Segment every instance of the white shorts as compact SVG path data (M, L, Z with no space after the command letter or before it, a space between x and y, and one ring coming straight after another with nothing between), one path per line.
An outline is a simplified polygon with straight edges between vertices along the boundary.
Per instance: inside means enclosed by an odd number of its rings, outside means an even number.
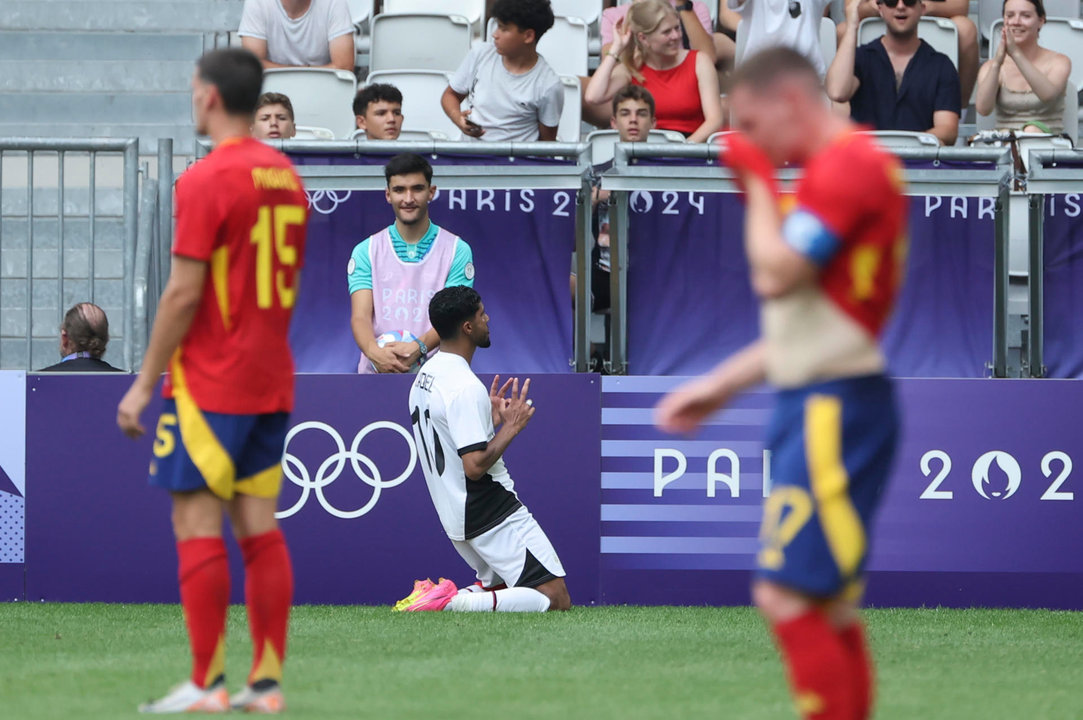
M565 571L551 543L540 526L524 505L494 528L470 540L452 540L454 547L468 564L476 571L478 579L486 589L505 584L509 587L536 587L556 578L565 577Z

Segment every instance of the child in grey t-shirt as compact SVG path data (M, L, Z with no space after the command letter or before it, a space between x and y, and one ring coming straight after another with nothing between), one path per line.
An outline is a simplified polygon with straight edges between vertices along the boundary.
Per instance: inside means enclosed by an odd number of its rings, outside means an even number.
M522 142L555 140L563 106L563 86L560 78L537 52L537 41L555 23L549 0L497 0L491 13L498 23L491 42L473 48L453 76L441 100L444 111L467 137L493 141L511 141ZM468 100L468 109L461 110L462 100Z

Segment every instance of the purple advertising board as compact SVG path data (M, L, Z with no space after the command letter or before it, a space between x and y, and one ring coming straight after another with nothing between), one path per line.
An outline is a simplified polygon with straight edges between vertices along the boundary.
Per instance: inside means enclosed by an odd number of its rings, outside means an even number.
M297 401L284 462L285 478L278 516L291 548L298 603L389 604L408 593L415 578L444 576L469 584L473 577L444 534L431 503L417 459L406 403L411 376L298 376ZM177 602L176 567L167 494L146 484L151 438L132 443L115 426L116 405L132 379L121 376L29 375L27 382L27 474L32 484L28 506L26 599L38 601ZM597 601L599 432L600 382L595 375L534 375L531 390L538 411L528 428L513 442L505 457L521 498L549 534L568 573L567 585L576 603L589 604ZM240 601L243 588L237 552L233 552L233 600ZM144 417L148 424L156 418L152 407Z
M25 373L21 371L0 371L0 427L4 428L0 436L0 601L24 598L25 558L25 446Z
M704 372L722 357L745 345L758 335L758 305L751 289L743 245L743 204L738 196L713 193L635 191L629 197L628 326L628 368L634 375L686 375ZM985 377L992 354L994 230L992 198L911 197L907 278L892 318L884 333L883 344L893 375L907 377Z
M901 380L896 383L904 420L899 452L871 539L869 601L887 605L1014 605L1083 608L1083 555L1076 551L1083 543L1083 525L1078 521L1083 494L1073 474L1073 460L1083 453L1077 430L1083 419L1083 384L1057 381ZM754 566L765 477L770 478L770 457L763 447L764 430L774 398L768 390L746 393L691 437L662 435L651 424L652 407L680 378L613 377L603 379L601 586L603 602L747 603L748 581Z
M485 302L494 337L493 349L476 360L478 372L568 372L572 358L572 312L569 278L575 233L576 192L560 190L440 190L440 165L465 161L477 165L480 159L439 156L434 162L434 183L439 190L430 207L432 221L470 244L476 270L474 285ZM305 289L298 298L290 337L298 372L317 373L355 372L360 354L350 329L350 297L347 286L347 267L352 250L360 241L392 224L394 216L383 191L320 191L309 191L310 214L302 280ZM295 156L297 164L384 164L388 158L373 156L341 159L317 156ZM516 159L514 165L549 163L557 161ZM418 301L418 311L427 312L427 297ZM510 163L495 164L494 174Z
M1044 355L1048 378L1083 378L1083 329L1079 320L1083 315L1083 224L1079 221L1083 209L1083 197L1079 194L1047 195L1045 206L1044 247Z
M661 435L651 424L652 407L681 378L536 374L531 390L539 413L507 453L508 464L522 498L548 532L568 571L568 584L576 603L693 604L747 604L764 486L771 473L762 438L773 400L768 390L746 393L692 437ZM911 380L896 381L904 418L898 457L871 539L869 602L891 606L954 605L1083 608L1083 524L1078 521L1083 494L1073 468L1082 451L1077 429L1083 422L1083 385L1075 381ZM295 565L298 602L386 604L405 594L416 577L443 576L469 582L470 573L441 530L419 470L405 407L409 377L301 375L284 462L285 477L279 512ZM145 484L151 439L131 443L114 428L115 406L131 379L122 376L29 375L26 379L26 530L25 599L54 601L175 602L176 567L166 494ZM233 551L234 599L241 599L241 570Z

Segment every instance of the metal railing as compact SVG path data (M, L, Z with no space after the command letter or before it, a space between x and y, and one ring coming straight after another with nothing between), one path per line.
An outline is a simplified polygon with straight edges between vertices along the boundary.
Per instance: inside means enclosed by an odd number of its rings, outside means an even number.
M613 216L610 231L611 301L610 370L618 375L627 373L627 308L628 200L631 192L664 190L727 193L738 192L731 171L717 166L718 147L713 144L620 144L616 148L613 167L602 176L602 188L612 192L610 200ZM994 377L1006 377L1008 373L1007 295L1008 291L1008 201L1013 176L1011 152L1005 148L907 148L895 151L901 159L934 163L951 163L953 167L906 168L907 193L911 195L939 194L956 196L995 197L994 318L992 373ZM639 164L642 159L661 160L671 159L704 160L703 166ZM801 177L797 170L782 170L779 174L784 186Z
M1046 196L1078 192L1083 188L1083 150L1060 150L1046 149L1031 151L1025 180L1029 201L1029 268L1028 303L1030 319L1026 357L1031 377L1044 377L1046 373L1044 350L1045 335L1044 302L1044 235Z
M0 140L0 188L5 159L21 153L28 159L26 200L22 215L27 219L26 328L26 368L32 368L34 335L33 283L52 276L33 273L35 257L50 250L34 249L34 218L51 217L35 209L34 186L35 154L57 153L57 325L64 310L66 282L72 280L71 267L65 267L65 221L73 216L67 211L64 169L66 153L84 153L91 158L88 180L89 251L87 273L89 300L94 301L96 230L100 217L95 173L97 153L122 155L123 299L123 365L128 369L136 369L169 273L172 238L173 147L169 139L158 142L158 179L145 175L140 196L137 140L62 140L13 138ZM590 363L590 313L591 185L596 179L586 144L326 141L277 141L272 144L291 154L390 156L401 152L478 157L478 163L440 165L440 186L449 189L563 189L576 191L575 247L578 252L573 364L577 371L587 371ZM613 167L600 178L602 187L611 191L611 332L609 365L612 372L627 373L627 279L628 197L635 190L683 190L703 192L736 192L731 172L716 165L717 149L714 145L646 144L617 144ZM930 162L934 167L907 169L908 194L995 197L994 326L991 369L995 378L1008 376L1007 304L1007 231L1008 195L1014 175L1009 151L1002 148L899 149L902 159ZM1059 171L1051 168L1065 152L1032 152L1030 219L1031 268L1041 268L1042 194L1079 189L1083 170ZM309 190L383 190L385 185L381 164L335 165L303 165L298 168ZM1031 330L1027 353L1030 375L1040 376L1043 367L1041 273L1032 270L1029 287ZM0 237L11 237L3 223L20 217L18 204L9 202L10 190L0 190ZM485 159L530 157L555 159L553 163L494 166ZM21 278L3 260L11 243L0 244L0 285ZM651 164L640 160L703 160L703 166ZM800 178L797 171L781 171L783 185ZM204 142L196 150L203 155L211 146Z
M575 191L575 241L577 264L576 305L573 334L573 366L578 373L588 371L590 362L590 309L591 305L590 252L593 241L591 226L591 191L592 169L589 163L589 146L584 144L554 143L473 143L430 141L407 142L349 141L298 141L288 140L269 143L287 153L354 156L388 156L408 152L431 156L447 155L477 157L478 165L440 165L438 183L442 189L555 189ZM336 190L383 191L386 187L383 166L379 164L360 165L299 165L297 169L307 190ZM541 165L496 166L483 164L486 158L544 158L567 161ZM209 151L209 145L201 143L201 152Z
M138 141L134 139L60 139L18 138L0 138L0 283L7 287L14 281L24 281L26 287L22 304L13 302L15 292L0 293L0 309L11 327L15 324L12 310L25 309L25 326L20 333L7 326L0 335L6 340L22 340L25 344L25 369L44 364L42 353L35 357L35 340L44 343L48 337L55 343L62 316L73 300L99 302L99 281L114 280L121 283L122 363L129 370L133 365L133 326L131 280L134 270L138 208ZM122 159L119 192L122 198L119 215L122 222L122 277L105 277L97 262L100 227L106 218L117 219L118 213L101 212L102 196L109 182L99 183L99 158L119 155ZM85 216L88 226L86 263L81 273L66 261L67 251L82 249L70 241L72 221ZM74 155L87 157L85 188L87 194L84 209L66 174L68 162ZM39 188L38 167L44 168L42 155L56 155L54 192ZM25 189L17 187L19 179L3 181L4 162L17 162L20 156L26 160ZM36 222L55 219L55 249L38 247L49 243L35 227ZM36 287L55 278L57 286L55 308L34 292ZM67 293L70 283L84 279L88 287L85 297L73 298ZM25 275L15 269L18 263L9 258L25 246ZM35 309L47 312L55 310L55 322L34 321ZM56 272L38 272L39 267L48 265L46 255L55 252ZM20 219L25 222L25 232L12 231ZM14 366L5 356L0 361L4 366ZM55 211L46 210L55 197Z

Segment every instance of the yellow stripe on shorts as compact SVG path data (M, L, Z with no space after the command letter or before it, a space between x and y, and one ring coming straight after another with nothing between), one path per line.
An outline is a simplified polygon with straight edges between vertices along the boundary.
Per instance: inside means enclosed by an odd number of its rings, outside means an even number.
M282 481L282 469L281 464L275 464L265 470L246 478L237 481L234 487L236 493L263 498L276 498L280 492Z
M848 492L849 480L842 456L842 404L838 397L822 395L811 395L805 405L806 458L810 476L810 483L821 525L830 551L843 578L850 578L855 574L866 550L866 537L861 519L852 503Z
M201 474L209 489L220 498L227 500L233 498L236 473L233 461L214 433L189 391L178 351L171 364L171 377L178 418L178 426L186 451Z

